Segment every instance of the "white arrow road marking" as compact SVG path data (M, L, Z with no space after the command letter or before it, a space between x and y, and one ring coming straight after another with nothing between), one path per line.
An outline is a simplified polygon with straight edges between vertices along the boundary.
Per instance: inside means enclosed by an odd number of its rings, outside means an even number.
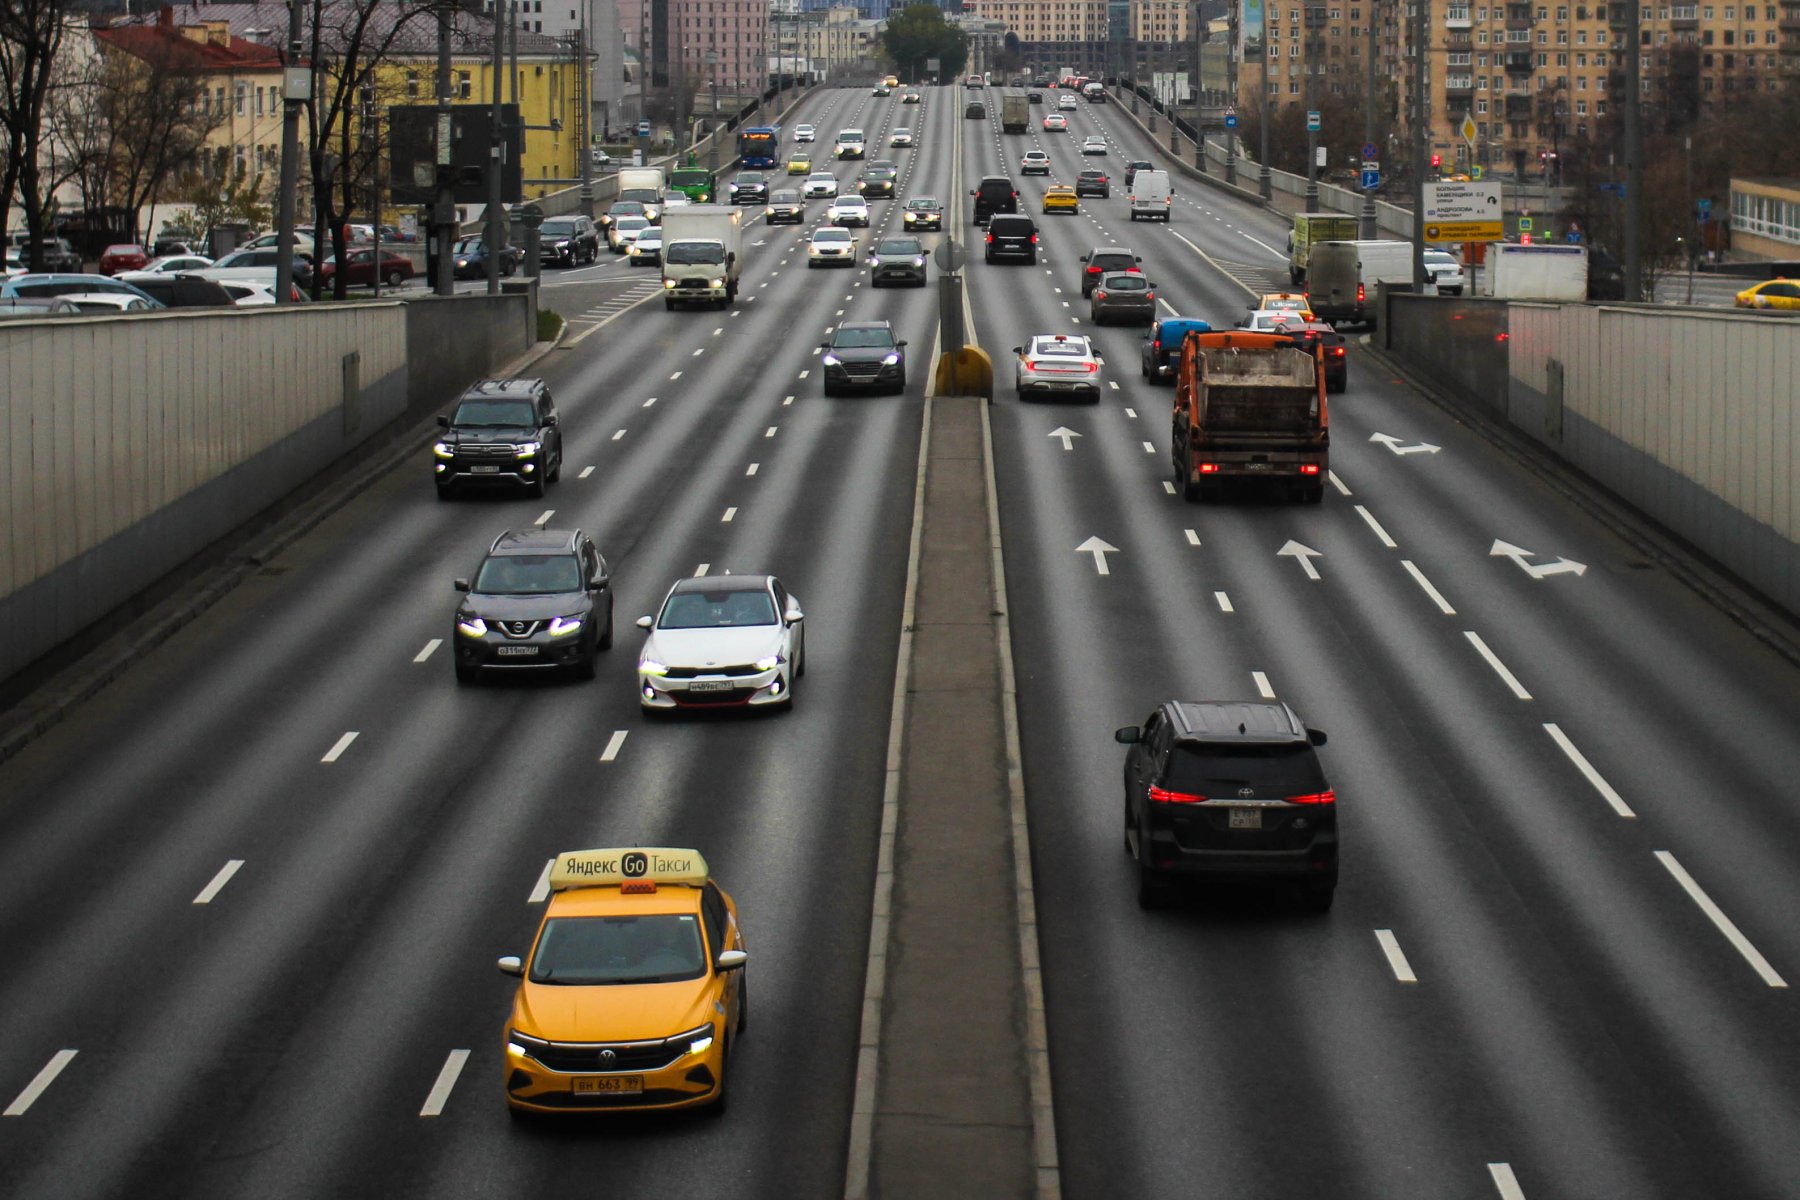
M76 1056L78 1051L71 1049L63 1049L55 1053L49 1062L0 1115L7 1117L14 1117L23 1115Z
M435 1117L441 1114L470 1054L469 1049L457 1049L451 1051L420 1111L420 1117Z
M206 905L212 901L243 865L244 860L229 860L198 895L191 902L195 905Z
M1377 929L1375 935L1385 955L1397 981L1404 983L1418 983L1417 978L1391 930Z
M1770 988L1785 988L1787 984L1735 925L1699 886L1670 852L1658 850L1654 852L1656 857L1726 938L1739 952Z
M1287 556L1295 558L1300 564L1310 580L1317 581L1321 578L1319 572L1310 559L1322 556L1321 552L1314 550L1290 539L1278 552L1278 556Z
M1062 448L1066 451L1072 450L1072 439L1084 436L1075 431L1060 426L1046 435L1051 438L1060 438L1063 443Z
M1564 574L1584 575L1587 568L1586 564L1560 557L1552 562L1533 564L1526 562L1528 558L1535 557L1535 553L1504 541L1496 539L1490 549L1490 557L1504 557L1512 560L1533 579L1541 579L1549 575Z
M1094 557L1094 562L1098 575L1105 576L1110 574L1106 557L1107 553L1119 553L1118 548L1111 545L1096 536L1092 536L1076 548L1076 553L1091 553Z
M1396 455L1401 456L1422 453L1436 454L1441 447L1423 442L1410 446L1402 445L1400 438L1381 433L1371 434L1369 441L1385 445Z

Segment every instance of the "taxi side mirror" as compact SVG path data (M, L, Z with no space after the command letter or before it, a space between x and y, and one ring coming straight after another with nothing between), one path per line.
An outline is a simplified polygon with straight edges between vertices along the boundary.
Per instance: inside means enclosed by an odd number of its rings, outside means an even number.
M1134 744L1140 741L1140 728L1136 726L1129 726L1116 729L1114 736L1116 741L1122 744Z
M519 976L523 976L523 967L521 959L517 956L501 956L496 963L499 970L504 974Z
M720 952L715 962L715 969L721 973L741 969L746 965L748 958L747 952L740 950L725 950Z
M458 592L462 592L467 593L470 589L470 581L465 578L458 578L453 580L453 589Z
M1325 731L1313 728L1307 728L1308 741L1315 746L1320 746L1326 744L1327 740L1327 735Z
M653 626L653 618L648 615L639 617L635 623L638 628L646 630L650 630Z

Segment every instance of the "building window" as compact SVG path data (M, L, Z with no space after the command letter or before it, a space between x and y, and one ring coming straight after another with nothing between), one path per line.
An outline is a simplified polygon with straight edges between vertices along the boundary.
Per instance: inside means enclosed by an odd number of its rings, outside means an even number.
M417 70L407 70L406 75L406 87L405 94L408 99L415 99L418 94L419 76Z
M458 94L460 99L467 100L472 98L472 86L471 75L469 71L458 71Z

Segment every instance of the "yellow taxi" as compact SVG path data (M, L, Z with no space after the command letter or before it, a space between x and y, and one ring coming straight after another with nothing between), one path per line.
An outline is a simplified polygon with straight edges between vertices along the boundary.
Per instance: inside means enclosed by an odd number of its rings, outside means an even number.
M499 958L499 969L521 979L505 1030L505 1097L512 1114L665 1110L701 1106L724 1111L729 1053L745 1022L747 996L743 971L747 958L733 900L711 880L705 859L694 849L630 847L558 853L549 871L550 899L528 956Z
M889 74L884 77L882 82L884 86L891 88L899 87L899 82L897 75Z
M1309 298L1303 293L1276 292L1262 295L1258 303L1253 307L1258 311L1275 311L1294 312L1300 314L1304 320L1309 322L1316 319L1310 308Z
M1800 280L1788 279L1773 279L1736 293L1735 306L1741 308L1800 311Z
M813 168L810 153L796 151L788 160L786 166L786 173L791 176L810 174Z
M1042 209L1043 213L1058 212L1079 213L1079 201L1077 192L1073 187L1065 185L1052 185L1045 190Z

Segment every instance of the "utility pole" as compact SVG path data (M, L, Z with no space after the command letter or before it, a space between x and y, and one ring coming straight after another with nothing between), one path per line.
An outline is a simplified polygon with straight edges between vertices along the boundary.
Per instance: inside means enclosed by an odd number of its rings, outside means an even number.
M1685 304L1693 304L1693 288L1698 229L1693 192L1692 173L1692 138L1690 134L1684 137L1684 185L1687 213L1685 221L1687 236L1684 240L1687 251L1687 286Z
M1640 256L1640 222L1643 177L1642 166L1643 150L1641 112L1641 15L1640 0L1623 0L1626 11L1626 44L1624 122L1626 169L1625 193L1623 198L1624 242L1623 249L1624 299L1630 303L1642 300L1642 274Z
M1426 97L1426 40L1429 28L1428 0L1413 0L1412 42L1413 56L1411 112L1413 150L1413 286L1415 291L1423 292L1427 276L1424 263L1424 242L1425 182L1428 158L1427 104Z
M289 0L289 39L283 78L284 112L283 120L276 276L276 303L292 303L293 263L299 159L299 126L302 104L311 98L311 65L301 66L302 8L298 0Z
M1202 72L1203 49L1208 33L1203 11L1203 0L1194 0L1193 9L1194 67L1190 95L1193 100L1193 123L1195 154L1195 166L1202 174L1206 173L1205 133L1202 119L1205 97Z
M505 67L505 41L502 20L508 9L508 0L494 0L492 62L491 131L488 171L488 195L485 225L487 295L497 295L500 290L500 257L505 238L502 190L502 174L505 151L504 111L502 86Z
M436 247L436 270L433 285L437 295L448 296L454 292L453 253L457 225L452 176L452 95L451 14L447 5L438 10L437 80L436 190L428 234Z
M593 142L591 131L593 107L592 84L595 65L590 61L587 40L587 18L590 0L582 0L581 23L576 34L578 67L581 73L583 105L578 117L580 134L579 165L580 190L579 195L581 212L591 220L594 214L594 200L592 174Z
M1306 171L1307 181L1303 208L1308 212L1318 211L1318 183L1317 156L1319 131L1312 116L1319 111L1314 107L1318 102L1315 71L1319 65L1315 60L1323 51L1322 39L1315 37L1313 0L1306 0L1302 24L1306 47L1305 64L1305 93L1307 108L1307 127L1308 141Z
M1227 111L1234 114L1238 93L1239 36L1240 32L1239 13L1242 5L1234 3L1230 10L1228 23L1227 74L1227 93L1225 104ZM1236 186L1238 137L1236 129L1228 125L1226 132L1226 156L1225 177L1228 185ZM1232 115L1227 120L1236 121L1236 116Z
M1376 62L1378 47L1374 0L1368 1L1365 121L1365 145L1374 145L1376 140L1376 99L1377 79ZM1360 216L1359 237L1363 240L1373 240L1378 237L1375 189L1365 189Z
M1259 189L1262 200L1272 200L1272 179L1269 158L1269 132L1273 117L1269 97L1269 51L1270 29L1269 11L1265 2L1261 10L1262 16L1261 53L1262 65L1262 94L1259 106L1260 119L1259 176Z

